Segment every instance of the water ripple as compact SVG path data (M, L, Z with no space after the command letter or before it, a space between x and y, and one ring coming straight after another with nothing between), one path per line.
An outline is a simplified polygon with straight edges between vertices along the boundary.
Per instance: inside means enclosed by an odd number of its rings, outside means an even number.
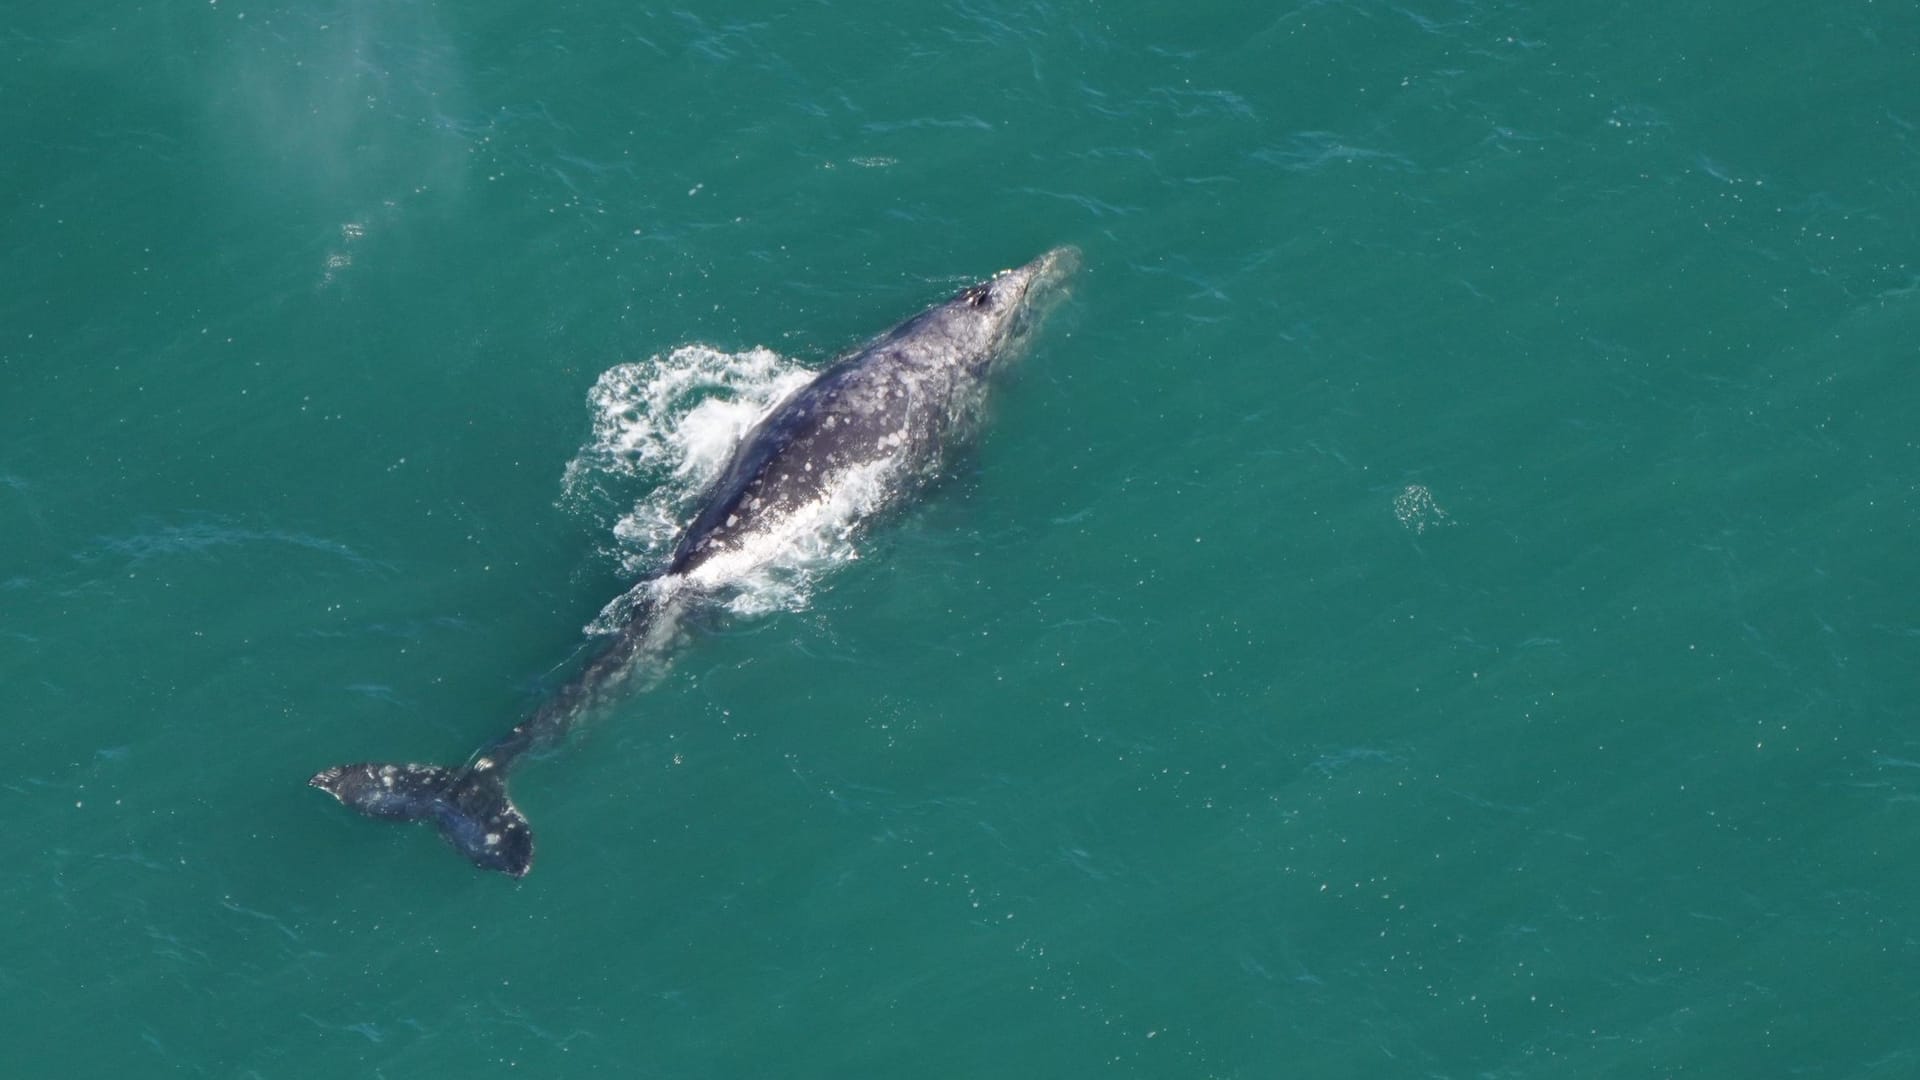
M99 536L94 539L95 549L75 553L74 557L83 561L92 561L106 555L117 556L135 565L159 558L180 555L201 555L217 549L261 543L284 544L339 557L359 566L389 569L386 565L361 555L345 544L321 537L280 529L264 529L230 525L214 519L178 524L158 524L124 536Z
M1248 156L1256 161L1281 167L1289 171L1305 173L1315 172L1333 163L1379 163L1392 167L1411 170L1418 168L1411 159L1396 153L1355 145L1336 133L1323 131L1301 131L1293 134L1285 144L1253 150Z

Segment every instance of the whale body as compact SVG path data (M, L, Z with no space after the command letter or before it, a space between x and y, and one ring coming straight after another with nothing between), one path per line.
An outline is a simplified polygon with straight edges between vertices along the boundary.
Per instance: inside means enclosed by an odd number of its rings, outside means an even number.
M308 782L369 818L432 822L451 845L478 867L522 878L531 869L534 847L528 821L507 793L507 775L530 751L553 745L650 661L661 659L675 640L684 614L826 528L845 534L914 494L939 475L951 449L967 440L978 426L994 370L1022 351L1079 261L1075 249L1061 248L967 288L846 353L776 405L741 439L667 559L629 593L618 628L575 674L510 731L474 752L463 767L374 762L334 766L314 774Z

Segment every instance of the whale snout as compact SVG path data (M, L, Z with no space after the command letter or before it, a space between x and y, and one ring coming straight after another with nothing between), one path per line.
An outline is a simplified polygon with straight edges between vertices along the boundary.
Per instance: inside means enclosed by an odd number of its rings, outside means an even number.
M1083 262L1081 251L1077 246L1063 245L1048 252L1036 259L1033 264L1036 268L1035 278L1065 279L1077 273Z
M1052 289L1063 284L1079 270L1082 260L1078 247L1067 245L1052 249L1026 264L1003 272L1001 276L1011 280L1024 294Z
M1002 328L1001 338L1004 343L1018 342L1027 338L1068 293L1067 284L1082 264L1079 248L1068 245L1055 248L1019 268L1003 272L1013 290L1007 314L1007 324Z

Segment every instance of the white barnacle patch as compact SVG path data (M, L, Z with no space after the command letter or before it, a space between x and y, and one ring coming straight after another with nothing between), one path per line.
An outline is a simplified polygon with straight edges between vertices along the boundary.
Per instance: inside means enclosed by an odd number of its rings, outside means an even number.
M492 847L498 846L502 838L500 833L494 832L488 832L485 837L485 846Z
M732 527L738 522L738 515L734 514L730 514L726 520L725 527Z
M493 768L496 764L491 757L483 756L476 760L473 767L475 771L485 771Z

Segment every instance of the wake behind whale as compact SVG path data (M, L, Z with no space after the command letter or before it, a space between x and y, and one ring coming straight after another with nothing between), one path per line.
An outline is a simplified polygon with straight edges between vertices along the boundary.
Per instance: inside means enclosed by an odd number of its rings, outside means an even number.
M860 529L877 514L910 498L941 473L952 449L968 439L978 427L994 370L1022 351L1079 261L1076 250L1063 247L963 290L842 356L780 400L739 440L698 501L697 510L663 561L609 609L611 633L578 672L510 731L477 750L462 767L370 762L324 768L308 782L370 818L432 822L451 845L478 867L521 877L531 868L534 841L526 818L507 793L507 774L531 751L554 744L635 675L663 661L689 610L722 600L769 567L791 562Z

